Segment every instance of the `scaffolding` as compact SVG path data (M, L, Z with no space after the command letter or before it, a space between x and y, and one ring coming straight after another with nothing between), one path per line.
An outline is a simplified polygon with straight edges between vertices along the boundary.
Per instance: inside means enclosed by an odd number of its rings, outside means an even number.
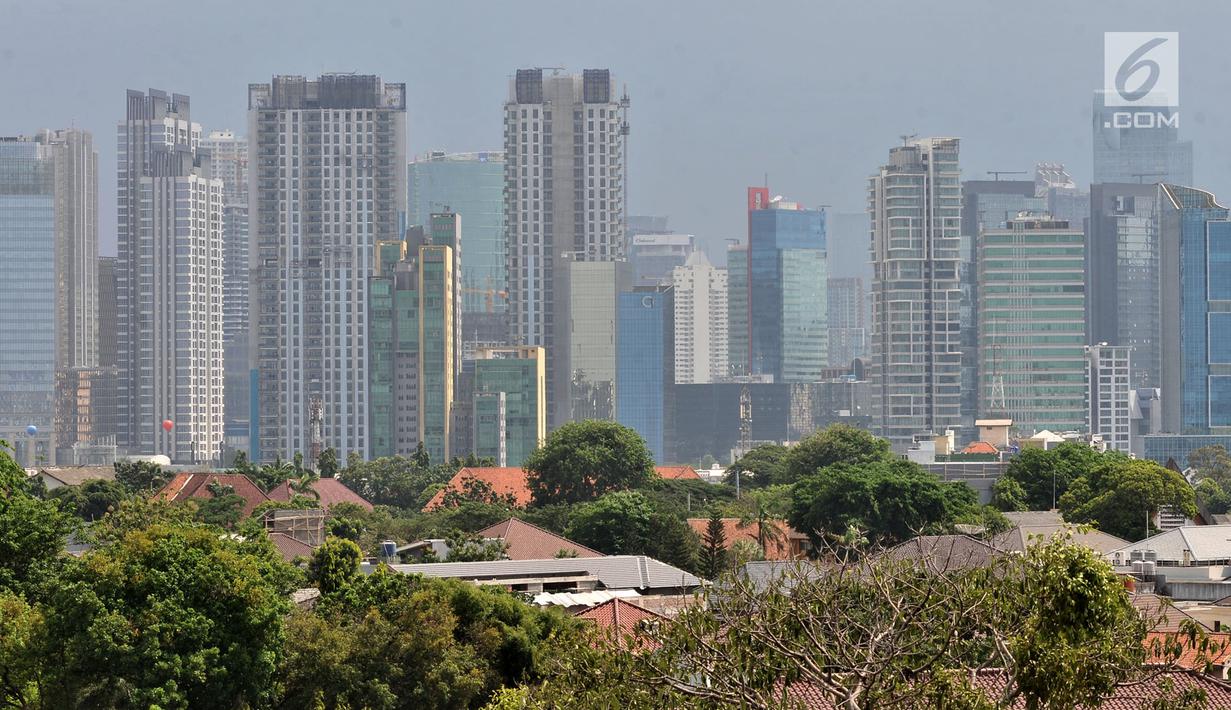
M321 509L275 509L264 512L262 522L267 533L282 533L314 548L319 547L324 542L326 512Z

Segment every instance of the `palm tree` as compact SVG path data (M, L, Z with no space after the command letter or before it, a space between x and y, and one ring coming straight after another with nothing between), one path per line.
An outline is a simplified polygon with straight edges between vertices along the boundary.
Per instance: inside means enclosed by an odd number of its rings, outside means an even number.
M287 481L289 487L294 494L307 496L319 501L320 497L319 492L315 490L315 483L320 480L320 475L314 471L308 469L304 469L298 478L291 478Z
M786 547L786 535L780 522L767 507L763 499L758 496L753 498L755 507L740 519L737 525L737 529L746 529L756 524L756 540L765 558L769 560L768 546L772 543L779 548Z

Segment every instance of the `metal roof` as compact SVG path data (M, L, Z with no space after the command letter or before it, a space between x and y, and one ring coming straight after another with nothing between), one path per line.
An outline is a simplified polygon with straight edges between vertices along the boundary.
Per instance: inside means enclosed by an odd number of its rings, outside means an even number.
M690 589L703 585L704 581L690 573L646 556L608 556L591 558L578 558L413 564L395 564L389 566L395 571L408 574L420 574L428 577L495 580L515 578L594 576L605 589Z

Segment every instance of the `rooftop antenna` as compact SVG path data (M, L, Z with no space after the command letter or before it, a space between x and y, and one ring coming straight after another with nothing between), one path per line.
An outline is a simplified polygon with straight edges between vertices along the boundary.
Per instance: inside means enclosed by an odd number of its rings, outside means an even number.
M1027 174L1027 171L998 171L990 170L986 173L993 176L995 181L999 181L1001 175L1022 175Z
M1150 177L1165 177L1166 173L1164 172L1145 172L1143 173L1131 173L1130 175L1138 180L1138 184L1144 184L1143 178ZM1150 181L1154 183L1158 181Z
M904 146L909 145L911 141L917 139L919 133L915 133L907 134L902 134L899 136L902 141Z

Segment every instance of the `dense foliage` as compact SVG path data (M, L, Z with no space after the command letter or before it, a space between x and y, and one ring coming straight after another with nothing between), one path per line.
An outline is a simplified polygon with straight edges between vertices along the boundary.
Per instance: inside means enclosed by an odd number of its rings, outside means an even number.
M645 443L634 430L612 421L589 420L568 423L554 430L543 445L526 459L525 468L529 473L528 481L535 505L558 503L576 503L594 500L606 492L634 488L648 483L654 475L654 462Z

